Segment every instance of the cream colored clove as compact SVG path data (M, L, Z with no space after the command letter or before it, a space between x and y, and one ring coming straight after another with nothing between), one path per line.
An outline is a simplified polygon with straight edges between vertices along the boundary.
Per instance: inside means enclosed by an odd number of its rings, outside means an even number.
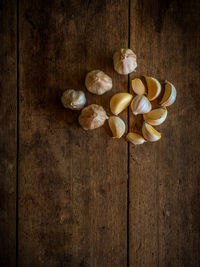
M123 48L118 51L115 52L113 57L114 65L114 69L120 74L124 74L124 75L128 74L132 72L136 69L137 66L136 57L135 53L130 49L127 49Z
M143 114L147 113L151 110L152 106L148 99L146 99L148 98L142 95L136 95L133 99L131 103L131 109L134 115Z
M128 141L130 141L132 144L137 145L143 144L143 143L147 141L140 135L139 134L130 132L131 133L128 133L126 137Z
M132 83L132 88L135 94L142 95L146 94L146 90L145 86L142 81L142 80L138 78L134 78L136 79L133 79L131 85Z
M175 102L176 98L176 89L173 84L167 81L165 81L165 90L164 95L160 103L163 106L169 106L173 104Z
M150 125L148 123L144 122L142 127L142 131L144 138L148 141L153 142L157 141L161 138L161 134L157 131Z
M124 121L120 118L116 116L110 116L108 119L109 126L112 132L113 136L113 138L121 138L125 132L125 125Z
M113 95L110 101L110 107L111 111L114 115L118 115L120 113L130 105L128 104L130 104L133 97L131 94L127 93L118 93L114 95Z
M160 107L162 108L159 108L152 110L146 114L143 115L144 120L151 125L159 125L163 123L167 117L167 109L164 107Z
M75 110L79 110L83 108L86 102L86 98L84 92L82 91L77 91L73 89L69 89L65 91L64 90L62 97L61 96L61 101L64 107L67 108Z
M95 104L91 104L83 109L78 119L80 124L84 130L90 130L98 128L102 126L107 118L108 118L104 109L102 106Z
M155 100L159 95L161 91L161 86L160 82L156 79L152 77L145 76L145 78L147 85L148 91L147 98L151 101Z
M85 84L88 91L94 94L101 95L112 89L112 79L102 71L98 70L93 70L86 75Z

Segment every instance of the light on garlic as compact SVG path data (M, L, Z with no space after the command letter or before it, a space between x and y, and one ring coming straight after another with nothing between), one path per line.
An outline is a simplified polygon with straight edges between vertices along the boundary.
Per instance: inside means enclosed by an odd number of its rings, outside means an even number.
M173 104L175 102L176 98L176 87L175 89L174 85L167 81L165 81L165 90L164 95L160 103L163 106L169 106Z
M144 122L142 127L142 131L144 138L148 141L152 142L157 141L161 138L161 134L157 131L150 125L148 123Z
M111 90L112 86L112 79L102 71L98 70L93 70L86 75L85 84L88 91L94 94L101 95L105 93L110 90Z
M132 88L135 94L142 95L144 95L146 93L146 89L141 79L137 78L136 78L132 80Z
M133 99L131 103L131 109L134 115L143 114L147 113L151 110L152 106L150 102L147 98L148 97L146 97L142 95L136 95Z
M79 110L83 108L86 102L86 98L84 92L82 91L77 91L73 89L69 89L64 92L63 93L62 98L61 96L61 101L64 107L67 108L75 110Z
M151 101L155 100L159 95L161 91L161 86L160 82L156 79L152 77L145 76L145 78L147 85L148 91L147 98Z
M84 130L90 130L98 128L102 126L107 118L106 112L102 106L96 104L92 104L82 109L82 110L80 115L78 119L80 124Z
M144 120L151 125L158 125L162 124L165 120L167 116L167 109L164 107L160 107L162 108L159 108L152 110L146 114L143 115Z
M130 49L127 49L123 48L118 51L114 53L113 59L114 63L114 69L120 74L124 74L124 75L128 74L132 72L136 69L137 66L136 57L135 53Z
M126 137L128 141L130 141L132 144L137 145L143 144L143 143L147 141L140 135L136 133L130 133L132 132L128 133Z
M130 104L133 97L131 94L127 93L118 93L114 95L113 95L110 101L110 107L111 111L114 115L118 115L120 113L130 105L128 104Z
M123 135L125 131L125 125L124 121L120 118L116 116L110 116L108 120L109 126L112 132L114 138L121 138Z

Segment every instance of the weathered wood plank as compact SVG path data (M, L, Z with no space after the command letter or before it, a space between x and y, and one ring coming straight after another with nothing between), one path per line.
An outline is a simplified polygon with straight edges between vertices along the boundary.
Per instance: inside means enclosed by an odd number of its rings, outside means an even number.
M0 126L1 129L0 134L0 211L1 215L0 216L0 258L1 266L14 266L16 257L16 164L17 130L16 132L17 124L17 74L16 37L16 12L17 14L16 2L11 0L4 0L0 2L0 38L1 42L0 57Z
M200 91L199 86L199 68L200 42L199 12L200 8L199 1L161 1L153 0L147 1L131 0L131 47L135 49L138 57L138 64L137 73L150 75L162 80L166 79L174 83L177 88L178 94L177 100L173 106L169 107L169 112L167 120L163 125L157 127L163 134L162 140L156 143L149 143L136 147L131 146L130 153L130 266L199 266L200 230L199 226L200 218L199 209L200 205L199 162L198 156L200 151L199 104ZM131 119L132 127L136 123Z
M127 220L126 198L127 186L127 144L122 140L116 141L111 138L107 126L91 132L84 132L77 124L77 113L63 109L60 103L60 95L65 88L83 89L85 92L84 81L85 74L92 69L101 69L113 77L114 85L113 91L101 97L94 96L86 91L88 103L100 103L108 110L110 96L115 92L122 90L127 90L127 77L123 77L114 72L112 64L112 56L114 51L119 48L128 45L128 1L42 1L38 0L30 1L22 0L20 6L20 120L19 197L19 266L126 266L127 248L126 228ZM126 120L126 111L122 116Z

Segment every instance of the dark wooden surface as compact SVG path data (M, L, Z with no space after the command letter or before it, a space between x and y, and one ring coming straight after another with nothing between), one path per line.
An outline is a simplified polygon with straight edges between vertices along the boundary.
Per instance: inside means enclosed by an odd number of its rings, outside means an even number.
M198 267L200 263L200 201L199 168L198 157L200 152L199 101L199 27L199 2L186 0L147 1L131 0L107 1L21 0L17 3L10 1L0 1L1 55L1 82L0 149L1 161L0 165L1 211L0 222L1 244L0 256L1 266L73 266L91 267L130 266L134 267L147 266L174 267L191 266ZM163 133L161 141L136 147L129 144L123 139L113 140L107 125L94 131L88 132L82 130L77 123L78 113L64 109L59 101L63 91L68 88L81 89L85 91L88 104L95 103L103 105L109 114L109 99L115 92L128 91L128 76L120 76L113 70L112 55L117 49L129 46L134 50L139 58L137 72L130 75L129 80L138 75L148 74L161 80L167 79L176 85L178 94L177 101L170 107L167 121L157 128ZM101 97L92 96L84 87L84 79L87 72L94 69L101 69L113 78L113 90ZM124 111L121 116L130 128L138 130L142 121Z
M0 38L1 42L0 55L0 129L0 256L0 262L1 266L15 266L16 258L16 175L17 171L16 167L17 143L17 55L16 51L17 49L16 18L17 12L15 0L8 1L4 0L0 2Z

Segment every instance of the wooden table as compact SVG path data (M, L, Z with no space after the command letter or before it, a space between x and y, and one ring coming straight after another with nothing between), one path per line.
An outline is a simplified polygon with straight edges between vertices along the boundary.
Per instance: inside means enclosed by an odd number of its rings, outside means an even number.
M199 11L200 5L198 0L147 0L94 0L90 1L68 0L0 0L1 78L0 132L1 210L0 225L1 233L1 266L16 266L25 267L40 266L105 267L144 266L195 267L200 266L200 193L199 166L200 144L200 99L199 76L200 34ZM60 102L60 96L65 89L72 88L84 90L89 104L94 103L102 104L109 113L109 100L113 93L122 91L129 92L131 79L140 75L150 75L162 81L166 79L172 82L177 87L178 96L174 105L168 108L169 114L165 123L157 128L163 133L161 141L142 145L136 147L126 142L124 138L117 140L112 139L107 125L94 131L84 131L78 126L77 119L79 113L64 109ZM86 73L94 69L101 69L113 78L113 91L100 97L95 96L86 91L84 81ZM114 51L122 47L129 47L137 53L138 65L136 73L126 76L120 76L113 69L112 58ZM142 118L136 119L126 110L121 115L131 130L139 130Z

